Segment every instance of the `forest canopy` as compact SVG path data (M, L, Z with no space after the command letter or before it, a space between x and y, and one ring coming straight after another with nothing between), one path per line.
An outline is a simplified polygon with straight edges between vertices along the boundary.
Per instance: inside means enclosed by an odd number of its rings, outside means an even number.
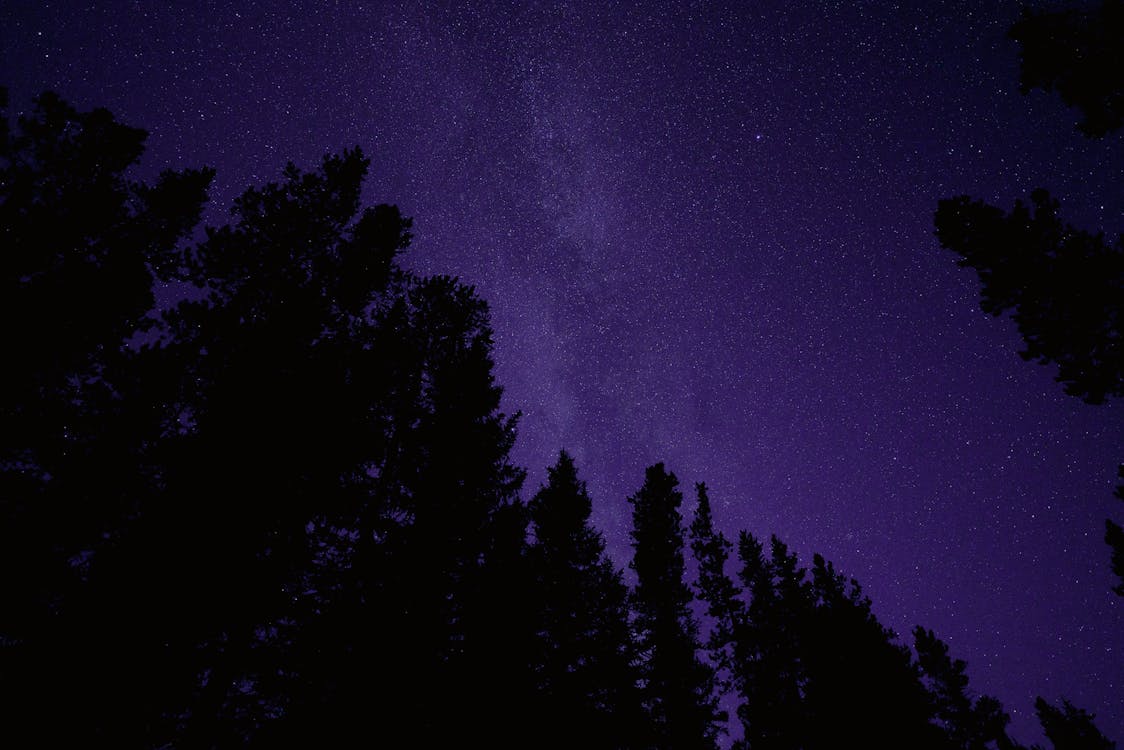
M563 450L532 498L523 500L524 471L510 459L518 419L500 412L487 305L471 288L450 277L414 275L398 265L411 240L411 222L393 205L362 206L359 193L369 162L358 149L327 156L311 170L286 165L278 181L250 188L234 203L231 223L198 231L212 170L165 171L150 185L129 177L143 152L145 132L119 123L104 108L82 113L49 92L0 136L0 296L9 367L0 400L0 545L5 603L0 609L0 680L7 738L37 746L180 747L332 747L345 745L642 748L818 748L823 747L1016 748L1001 704L970 689L965 666L932 631L917 627L909 644L879 622L861 588L818 554L804 567L782 541L743 531L734 544L715 528L708 489L699 484L687 506L676 475L661 463L648 468L633 497L631 575L616 566L591 518L593 504L573 458ZM1054 748L1113 748L1082 709L1039 701L1036 708ZM153 290L169 283L193 285L200 293L161 309Z

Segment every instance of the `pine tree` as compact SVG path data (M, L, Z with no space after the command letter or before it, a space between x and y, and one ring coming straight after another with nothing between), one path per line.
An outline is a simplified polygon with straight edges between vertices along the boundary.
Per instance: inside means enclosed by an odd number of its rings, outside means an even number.
M1089 137L1099 137L1120 129L1124 124L1124 58L1119 42L1124 36L1124 4L1118 0L1103 0L1097 8L1085 3L1073 8L1051 9L1024 7L1020 20L1011 27L1008 35L1020 45L1020 90L1025 94L1038 87L1046 91L1056 90L1065 103L1080 110L1083 116L1076 128Z
M0 558L4 600L0 607L0 696L10 720L4 732L34 731L41 745L66 745L78 736L88 741L128 703L135 712L132 725L118 724L128 737L136 737L136 714L146 714L161 692L159 660L135 665L121 664L118 649L130 645L134 624L95 593L102 568L132 528L143 500L160 484L156 458L164 436L161 404L174 390L167 381L146 380L132 339L152 329L153 282L170 280L186 258L183 243L199 219L213 173L208 170L164 171L152 186L130 180L125 174L142 156L146 132L120 124L104 108L82 113L50 92L36 98L33 110L9 130L6 94L0 90L0 232L4 238L0 262L0 310L5 344L4 386L0 395Z
M752 750L834 746L942 748L940 735L931 724L930 702L908 648L896 643L894 634L878 622L856 581L847 581L819 555L814 556L810 578L781 540L771 537L769 555L756 538L744 530L739 538L740 578L750 600L744 618L733 633L734 682L740 701L738 712L744 735L738 746Z
M920 668L929 694L935 721L942 731L948 747L957 750L984 750L989 747L1004 750L1017 746L1005 732L1010 719L997 700L989 696L981 696L973 700L968 689L969 681L964 660L950 658L947 645L938 639L932 631L917 626L914 631L914 642Z
M540 746L561 747L628 748L641 725L628 617L627 587L605 552L603 538L590 524L592 504L571 456L563 450L555 466L548 469L548 480L529 504L534 540L529 551L533 597L536 604L537 655L535 661L542 722L537 728Z
M1094 724L1094 716L1064 700L1061 708L1055 707L1040 697L1035 701L1035 709L1047 737L1052 744L1054 750L1115 750L1116 744L1105 737Z
M725 566L733 546L714 526L710 500L705 483L698 483L696 487L697 499L695 515L688 530L691 548L698 568L697 597L707 605L707 615L711 620L711 627L705 644L722 691L730 690L733 664L733 640L735 631L744 618L744 605L739 596L739 589L725 572Z
M809 717L808 747L820 747L834 742L844 746L938 748L940 737L931 725L928 697L908 648L897 642L895 633L881 624L872 613L870 602L855 579L845 580L823 556L815 554L807 587L811 606L801 630L803 671L805 675L804 700Z
M23 321L8 339L17 355L0 406L6 425L0 445L5 571L29 571L12 580L0 629L0 666L8 705L49 744L69 744L69 731L108 745L334 744L362 726L386 738L419 733L438 704L447 716L474 722L478 739L496 735L496 717L510 718L503 694L479 689L482 666L502 663L511 641L495 623L520 623L510 592L525 564L526 511L516 497L523 474L508 460L516 422L499 413L486 305L470 289L449 278L417 278L397 268L396 257L409 243L409 224L392 205L360 210L359 194L368 161L357 150L326 158L315 171L287 167L280 182L249 190L236 202L232 224L213 230L191 251L178 247L198 219L211 172L164 173L154 188L129 182L121 174L140 154L144 133L117 124L103 109L83 115L48 94L3 140L0 215L8 244L0 267L6 321ZM193 284L200 294L159 315L153 310L152 280ZM474 736L464 724L450 723L445 735ZM512 678L507 697L532 687ZM510 662L510 674L527 669L525 660Z
M743 727L743 737L740 746L752 750L767 750L804 747L809 722L803 699L806 680L800 654L801 644L799 628L809 605L804 584L804 571L797 568L796 559L775 536L771 538L770 556L766 556L763 544L745 530L739 536L738 552L741 565L739 577L750 598L744 621L734 634L734 677L740 700L737 713Z
M999 208L963 196L941 201L934 219L940 245L961 255L958 265L974 268L981 279L981 309L996 316L1010 310L1026 345L1022 358L1059 365L1057 379L1068 393L1094 404L1124 393L1124 339L1120 327L1124 282L1124 234L1114 242L1064 223L1057 217L1058 203L1042 187L1031 192L1032 213L1021 200L1008 215ZM1124 126L1124 63L1120 41L1124 33L1124 1L1105 0L1097 7L1048 10L1025 8L1008 35L1020 44L1020 88L1024 94L1036 88L1057 91L1066 104L1080 109L1083 117L1076 127L1088 137L1102 137ZM1111 568L1121 581L1113 590L1124 597L1124 529L1108 518L1104 540L1111 548Z
M633 598L636 632L641 654L642 694L655 747L669 749L715 747L720 716L714 694L714 674L699 658L698 627L691 610L692 594L685 580L684 533L680 508L682 501L677 478L660 463L647 468L643 487L628 500L634 506L632 535L634 554L631 566L638 577Z
M230 480L208 498L228 524L217 532L204 529L216 554L205 569L221 576L213 621L202 631L213 657L212 676L192 700L187 732L200 737L220 732L205 716L254 727L264 742L342 743L364 727L376 726L384 739L423 735L436 744L443 735L492 739L502 729L503 701L479 685L480 674L497 670L511 646L496 623L515 623L507 576L521 570L526 517L516 495L523 475L508 459L516 422L497 412L501 391L493 379L487 307L471 289L447 277L417 278L398 269L393 259L409 242L409 223L390 205L359 211L358 194L368 161L355 151L327 158L315 173L286 168L283 182L248 191L236 204L237 224L210 232L191 272L211 291L206 305L183 304L169 318L175 337L171 356L181 352L202 393L191 405L193 429L178 460L177 491L186 500L215 475L192 467L220 467ZM285 625L264 649L258 632L272 632L278 622ZM432 724L433 705L441 705L445 722ZM516 694L521 686L499 680Z

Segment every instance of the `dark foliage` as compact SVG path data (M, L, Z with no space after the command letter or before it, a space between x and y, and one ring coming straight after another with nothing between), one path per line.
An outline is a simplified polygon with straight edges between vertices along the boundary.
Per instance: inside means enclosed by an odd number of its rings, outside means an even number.
M631 566L638 577L633 597L636 632L641 655L640 667L643 701L654 746L666 749L715 747L718 732L716 721L720 716L714 694L714 673L699 657L698 625L691 610L693 595L685 579L684 532L681 514L682 497L675 474L666 471L662 463L647 468L643 487L628 500L634 506L632 535L634 554Z
M945 741L943 746L960 750L980 750L995 748L1001 750L1016 747L1005 731L1010 719L997 700L989 696L983 696L973 699L968 689L969 682L964 661L950 657L946 644L939 640L932 631L917 626L914 631L914 642L920 669L931 697L931 705Z
M1010 213L965 196L941 201L935 219L937 235L942 246L960 255L958 265L975 269L981 280L981 308L994 316L1010 311L1025 342L1024 359L1059 365L1057 380L1064 385L1066 392L1095 404L1124 393L1124 341L1120 326L1124 304L1124 236L1112 244L1101 235L1091 235L1066 224L1058 216L1058 203L1044 190L1033 191L1030 206L1018 200Z
M165 429L160 412L168 384L146 381L144 358L125 344L132 335L152 328L153 282L169 279L187 258L181 244L198 220L211 177L210 170L163 172L154 186L133 182L125 174L142 153L145 132L119 124L103 108L82 114L49 92L37 98L32 113L19 119L0 145L0 317L5 345L4 386L0 393L0 562L4 600L0 605L0 700L11 717L49 732L79 731L88 738L97 738L103 696L116 691L141 716L162 685L146 685L159 663L139 664L137 673L109 661L143 624L131 617L117 622L112 603L90 596L100 575L100 564L124 538L161 482L156 454ZM52 711L59 700L75 707L69 719L61 723ZM137 588L129 598L138 605L149 593Z
M631 593L590 521L592 501L565 451L528 505L518 498L524 473L510 462L516 422L500 413L487 308L472 290L447 277L414 277L396 263L410 241L410 222L389 204L361 209L359 195L368 161L357 150L326 158L311 172L287 166L280 181L246 191L236 202L232 222L190 244L212 174L206 170L164 173L153 187L133 182L125 174L141 153L144 135L99 110L84 114L48 94L4 137L0 165L0 304L11 353L0 401L0 547L4 583L0 614L0 679L3 746L162 748L408 746L645 748L715 748L724 726L718 698L734 693L746 748L893 747L1004 748L1006 716L995 700L969 697L964 669L929 632L918 630L918 662L873 616L869 600L817 555L809 574L775 537L768 554L750 533L739 537L740 586L725 573L732 545L717 531L703 484L689 538L698 564L697 591L711 626L702 645L686 563L679 483L658 463L632 500L635 586ZM1109 747L1082 711L1039 704L1039 714L1057 748ZM152 287L165 281L195 285L198 298L156 311Z
M1057 708L1040 697L1035 702L1035 709L1047 737L1052 744L1054 750L1115 750L1116 744L1103 736L1093 723L1093 716L1064 700L1061 708Z
M1121 582L1112 589L1119 596L1124 597L1124 529L1110 519L1106 519L1106 526L1105 541L1110 547L1112 551L1111 561L1112 571Z
M536 608L534 664L540 701L539 746L552 747L622 748L632 746L644 726L635 666L636 656L629 629L627 590L620 573L606 555L601 534L590 525L592 503L571 456L563 450L555 466L549 469L547 482L529 504L534 537L529 553L532 586L528 589Z
M1124 304L1124 235L1112 243L1102 233L1090 234L1062 222L1057 215L1058 203L1041 187L1031 194L1032 210L1019 200L1009 213L966 196L940 201L935 221L940 244L960 255L959 265L976 269L982 284L981 308L995 316L1011 310L1027 348L1019 354L1025 359L1059 364L1058 380L1068 393L1095 405L1124 392L1124 335L1121 330L1121 309ZM1084 116L1077 128L1090 137L1101 137L1124 126L1124 1L1105 0L1095 8L1072 8L1050 11L1025 9L1008 34L1020 44L1021 87L1024 94L1033 89L1056 90L1067 104L1079 108ZM1113 591L1124 597L1124 535L1117 524L1107 519L1105 540L1111 548L1113 570L1121 582Z
M933 721L932 702L908 649L896 643L894 634L876 621L856 581L846 582L820 555L814 556L810 579L784 544L774 537L767 557L762 544L745 532L739 542L742 582L749 600L742 620L734 625L735 681L740 701L738 713L743 729L743 748L814 748L836 745L844 746L937 748L946 747Z
M708 491L705 484L696 484L697 499L696 511L689 529L690 546L698 565L697 598L706 604L706 613L713 623L705 644L723 692L731 688L730 679L734 665L734 656L732 646L734 625L742 620L744 606L738 598L739 591L724 571L732 546L722 533L715 529Z
M1066 104L1081 111L1082 119L1076 127L1087 136L1098 137L1119 129L1124 123L1124 3L1119 0L1104 0L1098 7L1049 11L1025 9L1008 34L1020 45L1020 86L1024 94L1038 87L1047 91L1056 90Z

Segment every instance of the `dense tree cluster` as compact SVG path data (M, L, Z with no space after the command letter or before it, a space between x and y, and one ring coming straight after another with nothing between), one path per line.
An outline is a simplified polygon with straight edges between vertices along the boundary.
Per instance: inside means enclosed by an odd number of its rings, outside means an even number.
M393 206L359 207L367 161L357 150L326 158L311 172L287 166L280 181L249 190L236 201L231 224L195 233L212 174L207 170L162 173L154 185L136 183L126 173L141 155L144 133L119 124L103 109L83 114L48 93L0 144L0 302L8 357L0 405L0 545L3 604L0 608L0 730L7 746L156 748L405 746L714 749L728 729L722 700L737 704L732 737L740 748L1015 748L998 702L970 693L964 667L931 632L918 628L911 650L877 621L860 589L817 555L806 570L777 538L766 545L746 531L738 538L736 578L726 572L734 546L715 529L707 489L700 484L688 526L676 477L657 463L633 496L632 581L609 560L574 460L564 451L531 501L520 500L523 472L510 461L516 421L500 413L487 309L472 290L447 277L416 277L395 261L410 242L410 223ZM1038 704L1043 726L1057 749L1111 747L1079 708ZM174 282L198 291L169 309L156 308L153 288Z
M992 315L1011 313L1027 348L1019 354L1025 359L1058 366L1057 379L1069 393L1093 405L1124 394L1124 234L1113 242L1101 234L1076 229L1058 217L1059 203L1042 187L1031 192L1030 207L1018 199L1010 213L965 195L940 201L935 217L936 232L942 246L960 255L958 265L976 270L981 283L981 308ZM1026 9L1008 33L1020 46L1021 91L1056 90L1065 103L1081 111L1077 129L1089 137L1104 137L1124 127L1124 0L1104 0L1097 6L1046 11ZM1120 581L1113 591L1124 598L1124 528L1107 518L1105 540L1111 548L1111 568ZM1115 493L1124 501L1124 482ZM1118 470L1124 480L1124 463Z

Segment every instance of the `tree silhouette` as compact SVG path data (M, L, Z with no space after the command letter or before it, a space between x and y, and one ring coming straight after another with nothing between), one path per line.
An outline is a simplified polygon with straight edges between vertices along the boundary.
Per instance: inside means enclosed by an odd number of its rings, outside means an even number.
M2 117L0 303L14 358L0 402L0 544L5 588L0 615L0 682L6 713L4 739L40 746L333 748L363 742L396 746L715 748L723 723L715 688L735 690L745 748L867 747L1012 748L998 702L968 695L965 669L929 631L916 630L918 661L874 618L869 600L818 554L807 571L775 536L768 550L746 531L739 536L740 586L724 571L732 546L716 528L706 487L701 483L689 540L699 568L696 589L711 622L704 661L683 549L682 498L675 475L656 463L632 498L635 587L629 592L590 521L592 503L570 455L564 451L529 504L518 499L524 473L510 461L517 420L500 413L487 308L473 290L448 277L415 277L396 263L410 241L410 224L393 205L359 206L367 159L357 150L328 156L310 172L288 165L280 181L247 190L235 203L232 221L187 247L211 178L209 170L164 173L153 187L128 181L124 172L140 156L144 135L99 110L84 115L47 93L11 133ZM1082 710L1038 702L1039 715L1055 748L1112 748ZM167 310L153 310L153 283L192 283L199 293ZM1068 371L1082 393L1110 392L1096 370L1078 358ZM1054 359L1056 341L1045 335L1034 345Z
M982 284L981 308L997 316L1011 309L1027 347L1020 355L1025 359L1059 364L1058 378L1067 392L1095 405L1124 392L1124 351L1120 312L1124 297L1124 235L1111 244L1101 233L1094 235L1063 223L1057 215L1058 203L1041 187L1031 193L1032 211L1020 200L1010 213L964 196L940 201L934 222L941 245L961 255L959 265L976 269ZM1035 88L1058 91L1064 102L1083 111L1077 128L1088 137L1101 137L1124 126L1124 1L1106 0L1096 9L1069 9L1047 12L1025 9L1008 34L1020 44L1021 88L1024 94ZM1107 518L1105 540L1112 549L1112 570L1122 582L1112 590L1124 597L1124 529Z
M688 530L691 548L698 567L698 599L706 603L708 616L712 621L712 626L705 642L722 692L727 691L731 686L730 676L734 665L733 642L734 632L744 617L744 605L739 598L739 591L724 570L732 548L731 543L714 526L710 500L705 483L698 483L696 487L697 499L695 515Z
M36 98L33 110L9 130L5 93L0 161L0 221L5 245L0 257L0 307L5 343L5 377L0 399L0 557L5 602L0 607L0 697L15 727L40 727L63 737L70 731L96 738L103 695L126 694L141 714L159 689L153 668L131 671L114 663L113 648L128 639L99 602L88 597L93 579L133 524L143 502L160 482L154 459L163 433L159 405L170 390L143 378L142 356L127 345L132 336L152 329L153 281L168 281L186 260L182 244L199 218L212 173L208 170L164 171L153 186L131 181L125 173L142 155L145 132L120 124L103 108L82 114L50 92ZM71 721L59 722L55 714L61 704L75 706ZM102 686L90 695L87 686L92 678Z
M628 500L634 506L632 535L634 554L631 566L637 577L633 598L636 632L641 655L642 694L654 746L666 749L715 747L718 731L716 720L721 718L714 693L714 676L712 670L698 658L698 626L691 611L692 593L685 580L684 533L680 508L682 501L677 478L659 463L647 468L643 487Z
M742 746L752 750L775 748L796 748L805 746L809 718L804 701L806 680L801 661L799 628L809 605L803 570L796 567L796 559L776 537L772 537L770 553L767 557L763 545L750 533L743 531L739 534L738 555L741 566L739 577L749 599L744 619L734 627L734 681L741 701L736 712L743 728Z
M909 650L896 642L894 633L877 622L856 581L846 582L823 557L815 554L810 578L781 541L773 536L768 557L762 543L745 531L739 538L740 577L750 599L742 620L733 627L734 680L740 699L738 713L743 729L742 748L816 748L838 743L842 746L944 748L937 728L933 724L931 702Z
M1020 44L1020 86L1024 94L1036 88L1047 91L1056 90L1066 104L1081 110L1083 118L1076 127L1088 137L1099 137L1118 129L1124 124L1124 36L1124 4L1118 0L1104 0L1099 7L1048 11L1035 11L1025 7L1019 21L1012 26L1008 35Z
M806 677L804 704L811 719L808 734L809 747L822 747L833 742L848 746L927 748L938 746L939 740L931 725L928 697L908 648L896 642L896 634L878 622L871 610L871 604L856 580L847 581L819 554L813 556L807 599L812 605L801 633L801 659Z
M1111 549L1111 569L1120 581L1112 590L1119 596L1124 597L1124 529L1110 519L1106 519L1106 535L1105 540ZM1115 494L1118 499L1124 500L1124 483L1118 485ZM1118 470L1119 477L1124 481L1124 464Z
M102 109L83 116L49 94L4 142L3 233L12 240L3 259L5 317L21 367L1 398L6 427L2 452L5 576L12 581L2 627L4 689L24 729L35 727L45 743L65 745L81 737L118 745L318 744L375 722L383 735L498 735L507 710L477 688L482 663L495 668L510 650L500 623L516 623L510 572L522 570L527 515L516 497L523 473L508 461L515 423L499 413L486 308L470 289L448 278L416 278L396 268L395 257L409 243L408 223L391 205L359 210L359 189L368 163L358 150L326 158L316 172L287 167L280 182L249 190L235 204L233 224L213 230L191 251L176 247L197 222L210 172L165 173L154 188L129 183L121 174L139 155L144 133L118 125ZM196 284L203 297L154 315L152 278ZM124 345L137 332L149 332L143 347ZM447 722L432 721L435 693ZM48 721L64 705L70 721Z
M1124 304L1124 237L1109 245L1102 235L1091 235L1060 221L1057 204L1045 190L1035 190L1031 197L1031 207L1018 200L1010 213L966 197L940 201L935 221L939 243L960 255L958 266L976 269L981 281L981 308L996 317L1011 310L1027 348L1019 354L1026 360L1059 364L1057 379L1068 393L1093 404L1124 394L1124 343L1119 325Z
M283 693L271 694L270 684L291 679L295 670L288 664L284 678L260 667L260 633L283 621L285 630L298 630L294 613L316 611L300 584L312 558L307 526L323 516L338 522L367 510L348 506L361 494L368 502L383 447L377 417L389 404L377 381L363 381L378 354L368 349L378 323L375 310L402 295L409 281L390 271L393 256L407 244L407 225L393 208L370 209L357 216L366 159L357 151L325 158L319 171L305 173L287 166L283 182L249 190L235 202L233 225L208 230L183 273L207 293L203 301L183 302L165 316L169 342L151 352L151 371L176 378L180 389L170 407L188 425L163 455L164 488L158 503L141 517L135 545L126 548L113 578L153 589L156 594L146 605L167 624L160 636L193 654L178 671L208 676L194 681L179 720L183 741L192 745L227 732L238 734L263 722L265 717L294 711Z
M968 690L969 681L965 662L950 657L947 645L937 638L932 631L918 626L914 631L914 643L919 665L930 693L936 721L945 738L945 747L957 750L983 750L991 748L1002 750L1017 747L1005 732L1010 719L997 700L989 696L981 696L973 700Z
M1057 708L1040 697L1035 702L1035 709L1047 737L1051 741L1054 750L1113 750L1117 745L1103 736L1093 723L1093 716L1063 700L1062 708Z
M270 737L340 743L374 721L383 737L497 735L503 726L477 684L483 663L496 668L505 651L498 642L507 601L506 572L519 571L527 519L516 495L523 475L507 459L515 424L498 412L500 390L493 380L487 308L471 289L445 277L418 279L397 269L392 259L408 242L407 224L393 207L382 206L356 213L366 159L355 151L326 159L318 173L286 168L283 182L247 192L236 204L236 225L211 231L192 272L211 292L207 305L182 304L170 318L179 351L198 353L187 369L206 395L192 408L193 430L177 486L190 499L205 491L193 466L218 466L233 479L212 499L237 511L213 548L230 550L226 559L211 555L212 568L224 583L207 585L212 603L217 585L242 618L208 630L226 677L200 686L191 716L224 717L240 704L281 706ZM285 622L290 633L268 665L284 664L283 675L252 670L263 624ZM199 737L215 733L207 723L195 721ZM442 707L443 722L433 722L434 704ZM239 581L227 571L245 571Z
M537 728L543 735L538 742L553 747L629 748L642 725L628 618L627 588L606 554L601 534L590 525L592 503L571 456L563 450L556 464L548 470L548 479L529 504L534 536L529 555L533 586L530 590L537 606L537 652L535 664L545 723Z

